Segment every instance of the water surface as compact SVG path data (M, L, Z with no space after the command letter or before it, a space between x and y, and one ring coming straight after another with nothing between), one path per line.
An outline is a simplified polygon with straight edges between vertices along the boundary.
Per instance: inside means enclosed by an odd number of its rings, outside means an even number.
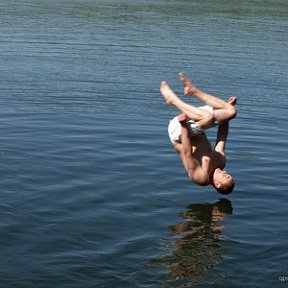
M13 2L3 0L0 5L0 47L1 161L0 242L1 254L0 277L4 287L285 287L288 268L286 211L287 207L287 99L287 4L285 0L253 1L129 1L30 0ZM209 187L199 187L189 182L178 157L171 147L167 134L168 121L178 112L176 108L166 106L159 92L159 84L164 78L182 98L182 86L176 76L182 70L200 87L224 99L232 95L238 95L238 117L230 123L230 134L227 146L227 168L236 178L236 187L231 195L224 197ZM209 137L215 141L215 130L210 130ZM190 98L188 103L199 104Z

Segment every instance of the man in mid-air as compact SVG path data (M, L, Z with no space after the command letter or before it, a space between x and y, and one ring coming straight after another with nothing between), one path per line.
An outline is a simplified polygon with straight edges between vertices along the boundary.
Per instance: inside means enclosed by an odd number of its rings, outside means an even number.
M234 187L234 179L224 169L226 161L225 152L225 146L228 134L229 126L228 122L236 116L237 112L235 106L237 99L234 95L226 102L197 88L182 72L178 75L184 86L184 95L189 96L193 96L204 103L207 106L197 107L183 102L173 91L165 81L161 82L160 92L169 105L175 105L182 113L171 120L168 129L170 139L175 149L179 154L185 169L190 179L195 183L202 186L213 185L218 192L222 194L227 194L231 193ZM214 149L212 147L204 131L218 124L218 129L216 143Z

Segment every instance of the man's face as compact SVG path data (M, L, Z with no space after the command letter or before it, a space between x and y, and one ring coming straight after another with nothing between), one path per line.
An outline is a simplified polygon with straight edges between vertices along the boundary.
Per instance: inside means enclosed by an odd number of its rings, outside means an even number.
M228 174L225 170L220 170L222 169L218 168L214 171L213 180L215 187L219 188L223 186L230 185L232 185L234 181L233 180L232 176Z

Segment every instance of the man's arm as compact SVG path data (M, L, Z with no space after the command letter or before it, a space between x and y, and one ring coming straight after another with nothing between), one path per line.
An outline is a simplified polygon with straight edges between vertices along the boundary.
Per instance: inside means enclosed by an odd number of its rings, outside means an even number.
M223 122L219 125L217 134L217 138L215 147L215 151L216 151L224 156L225 156L225 146L226 144L229 131L229 123L230 122L226 121L224 122Z

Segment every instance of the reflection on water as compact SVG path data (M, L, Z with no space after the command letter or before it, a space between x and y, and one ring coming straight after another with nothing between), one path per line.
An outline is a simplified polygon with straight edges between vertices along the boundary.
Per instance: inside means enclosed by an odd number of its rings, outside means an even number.
M213 204L192 204L187 207L187 211L180 214L184 221L170 227L171 236L177 239L173 239L172 248L172 253L160 259L161 266L166 268L169 279L174 280L181 280L186 282L188 279L191 284L210 283L216 279L209 279L207 273L216 265L222 262L221 247L224 242L222 234L225 227L225 220L226 215L232 215L232 205L230 201L226 199L221 199ZM216 278L220 278L224 275L217 275Z

